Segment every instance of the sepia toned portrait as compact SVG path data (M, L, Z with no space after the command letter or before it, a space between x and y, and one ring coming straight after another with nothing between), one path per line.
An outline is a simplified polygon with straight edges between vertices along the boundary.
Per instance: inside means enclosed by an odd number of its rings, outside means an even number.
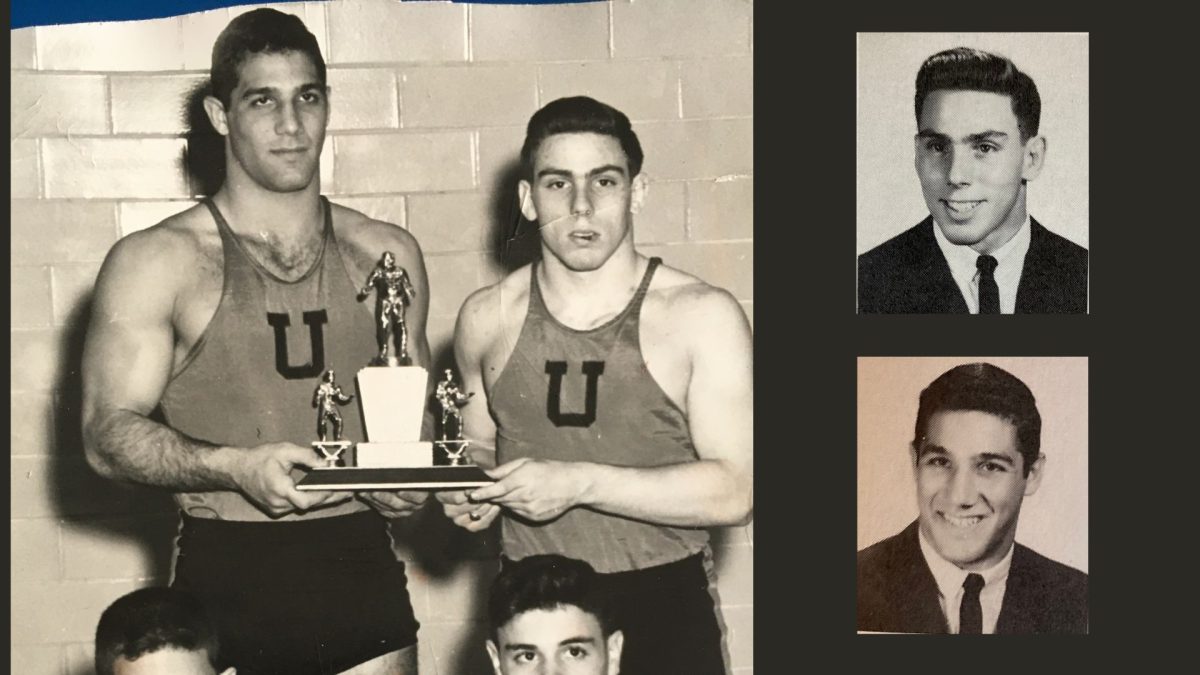
M857 630L872 633L1026 634L1080 634L1088 632L1088 378L1086 357L1028 358L860 357L858 361Z

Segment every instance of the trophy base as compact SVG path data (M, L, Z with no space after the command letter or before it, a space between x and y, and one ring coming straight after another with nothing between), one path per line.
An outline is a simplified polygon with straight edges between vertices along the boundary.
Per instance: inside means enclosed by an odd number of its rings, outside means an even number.
M366 442L356 444L356 457L355 466L359 468L413 468L433 466L434 461L433 450L433 444L429 442Z

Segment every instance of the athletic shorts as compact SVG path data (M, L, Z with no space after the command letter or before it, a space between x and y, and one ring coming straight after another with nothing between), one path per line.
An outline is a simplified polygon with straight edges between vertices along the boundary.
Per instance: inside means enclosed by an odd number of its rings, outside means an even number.
M726 675L722 646L722 636L701 552L678 561L640 570L599 574L601 586L612 604L616 627L623 631L624 640L620 669L621 675ZM501 563L512 563L507 558Z
M372 510L308 521L244 522L196 518L183 513L173 585L195 594L216 622L223 666L235 666L239 675L323 675L337 673L379 656L416 644L418 627L407 592L404 565L394 557L386 520Z

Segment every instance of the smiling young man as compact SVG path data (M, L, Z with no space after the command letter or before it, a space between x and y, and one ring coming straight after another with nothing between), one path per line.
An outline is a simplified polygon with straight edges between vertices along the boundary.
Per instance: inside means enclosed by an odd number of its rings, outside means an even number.
M487 648L496 675L618 675L624 635L614 626L610 600L594 570L585 562L556 555L537 555L506 565L493 583L488 604L491 633Z
M1040 449L1041 419L1031 390L1015 376L989 363L958 365L935 379L921 394L911 451L917 486L919 519L900 533L857 553L858 629L864 631L924 633L1087 633L1087 575L1014 542L1022 501L1039 488L1046 460Z
M699 675L724 672L721 631L709 585L711 552L705 527L745 523L752 512L752 352L749 325L731 294L636 251L632 221L646 196L642 149L626 115L586 96L553 100L531 117L522 154L525 175L518 188L522 212L539 226L542 258L469 297L460 311L454 342L464 390L478 393L462 410L466 436L488 451L475 456L498 482L469 492L440 493L447 515L471 532L487 528L503 509L502 549L508 561L551 552L586 561L599 572L616 600L617 621L625 636L621 668L626 675L675 672Z
M424 327L429 295L420 248L405 230L328 202L320 193L319 162L330 112L325 66L315 38L297 17L267 8L239 15L220 34L213 49L212 94L203 101L210 120L225 142L225 182L211 199L119 241L109 253L98 278L83 363L85 449L91 466L106 477L166 488L175 493L182 519L173 584L196 595L213 615L225 655L240 673L416 673L416 622L408 597L403 563L395 559L385 518L412 513L424 495L296 491L300 467L316 467L311 401L323 371L354 372L378 353L371 308L354 300L359 285L386 250L407 270L416 291L408 315L411 352L417 365L430 363ZM344 418L347 438L363 439L357 414Z
M1038 176L1047 157L1047 140L1038 134L1041 104L1034 81L1004 57L972 49L958 48L936 53L922 64L916 80L915 108L918 130L915 139L915 166L930 216L914 227L862 255L858 259L859 313L940 313L1087 313L1087 249L1047 230L1027 213L1027 184Z
M149 587L133 591L117 599L103 611L97 625L94 644L94 664L97 675L219 675L236 675L236 668L221 668L220 643L210 618L201 604L188 593L173 588Z

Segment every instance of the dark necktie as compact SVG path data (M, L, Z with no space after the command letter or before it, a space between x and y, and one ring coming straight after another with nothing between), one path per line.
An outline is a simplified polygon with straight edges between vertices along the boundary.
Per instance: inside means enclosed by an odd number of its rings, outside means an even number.
M979 272L979 314L1000 314L999 290L993 274L999 262L995 258L989 255L982 255L977 258L977 268Z
M982 576L972 572L966 578L963 585L964 593L960 607L959 628L959 634L982 634L982 610L980 600L980 592L984 585L984 580Z

